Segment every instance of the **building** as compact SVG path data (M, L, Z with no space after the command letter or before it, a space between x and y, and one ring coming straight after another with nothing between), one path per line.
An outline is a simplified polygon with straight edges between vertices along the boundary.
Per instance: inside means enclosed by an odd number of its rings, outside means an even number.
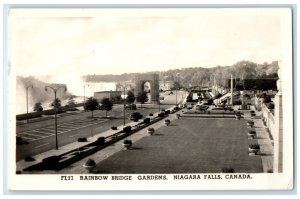
M174 81L159 81L159 89L162 90L166 91L167 90L171 90L172 87L174 87Z
M94 98L95 98L99 101L100 101L104 98L107 98L112 99L119 96L121 97L121 91L102 91L98 92L94 92Z

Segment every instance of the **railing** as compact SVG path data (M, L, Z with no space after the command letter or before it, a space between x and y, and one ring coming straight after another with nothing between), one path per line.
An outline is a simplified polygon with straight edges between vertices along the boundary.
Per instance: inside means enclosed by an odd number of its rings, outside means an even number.
M270 132L272 135L273 137L274 129L274 124L275 122L273 113L268 108L263 102L261 106L261 107L263 118L263 120L266 126L269 128Z

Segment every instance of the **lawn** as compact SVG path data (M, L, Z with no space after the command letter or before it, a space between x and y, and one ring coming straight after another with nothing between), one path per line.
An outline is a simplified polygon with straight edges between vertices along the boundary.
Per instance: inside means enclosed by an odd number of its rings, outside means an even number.
M123 150L98 163L96 169L97 173L114 173L118 174L151 173L217 173L221 172L222 167L233 167L236 173L257 173L262 172L262 164L260 156L248 156L248 144L256 141L247 139L247 129L245 120L225 119L187 119L183 118L172 122L171 126L158 128L153 136L147 136L132 144L135 147L131 150Z

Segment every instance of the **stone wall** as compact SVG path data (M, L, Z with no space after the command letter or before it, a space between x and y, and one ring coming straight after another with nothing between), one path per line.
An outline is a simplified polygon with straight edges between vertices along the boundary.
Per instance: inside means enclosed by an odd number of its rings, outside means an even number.
M271 110L269 110L267 106L263 103L261 104L261 108L263 119L266 125L269 129L272 136L274 136L275 121L274 114Z

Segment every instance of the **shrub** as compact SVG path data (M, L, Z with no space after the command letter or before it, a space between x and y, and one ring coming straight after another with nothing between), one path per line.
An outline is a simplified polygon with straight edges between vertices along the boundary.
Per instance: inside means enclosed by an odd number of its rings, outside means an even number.
M256 135L256 131L252 130L249 130L249 134Z
M74 108L68 108L68 111L78 111L80 109Z
M164 112L160 112L158 115L158 117L164 117L165 113Z
M149 116L153 116L153 113L150 113Z
M148 132L149 135L153 135L155 131L154 128L148 128L147 132Z
M150 122L150 118L145 118L143 122L146 124L149 124Z
M29 156L28 156L24 158L24 161L28 162L35 161L35 159L33 157Z
M267 103L266 105L268 109L274 109L274 103Z
M124 144L132 145L132 141L130 140L124 140L123 143Z
M130 119L137 122L138 120L143 118L143 115L138 112L135 112L131 113Z
M57 162L61 159L60 158L59 156L50 156L48 157L43 159L42 162L45 166L49 167L53 167L54 165L54 167L59 163Z
M220 98L222 95L219 93L215 95L214 99Z
M167 119L163 122L168 126L170 124L170 120L168 119Z
M95 166L96 164L96 162L92 159L88 159L86 163L85 162L85 166Z
M22 144L22 140L23 141L21 137L17 136L16 137L16 144Z
M150 127L149 126L148 131L155 131L154 128Z
M87 138L83 137L82 138L78 138L78 140L76 141L81 142L87 142Z
M223 167L222 169L222 173L234 173L234 169L230 167Z
M256 144L251 144L250 143L249 148L254 149L260 149L260 146L259 145L255 143Z
M171 113L170 110L166 110L165 113L166 114L170 114Z
M105 142L105 138L103 137L99 137L97 138L97 142L99 145L103 145Z
M131 132L131 126L127 126L123 128L123 130L126 134L127 133Z
M112 126L111 129L113 130L117 130L117 127L116 126Z
M25 144L29 144L29 142L22 139L22 137L16 136L16 144L18 145Z
M238 101L234 101L233 104L234 105L241 105L242 104L240 100L236 100Z

